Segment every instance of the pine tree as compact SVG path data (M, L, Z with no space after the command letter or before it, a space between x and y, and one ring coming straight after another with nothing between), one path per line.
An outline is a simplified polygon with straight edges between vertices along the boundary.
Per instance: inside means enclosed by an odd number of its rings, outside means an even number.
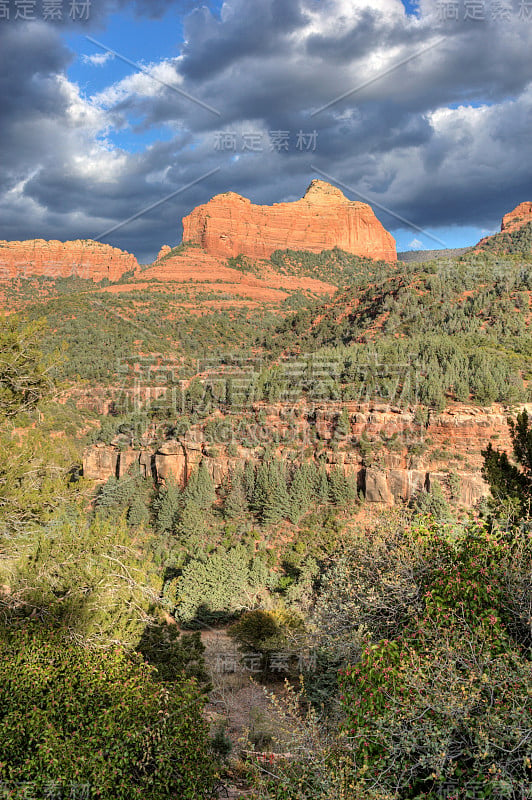
M100 489L100 491L95 504L100 508L108 508L117 505L117 495L118 479L112 475Z
M312 484L309 480L308 470L303 467L295 468L292 478L289 495L290 503L289 514L289 518L292 523L297 524L303 515L308 511L312 498Z
M268 489L265 501L263 505L261 517L263 523L267 525L276 523L288 516L290 509L290 502L287 485L285 465L275 460L268 463L267 468L267 485Z
M264 524L273 524L288 516L290 505L287 486L286 474L284 465L275 460L270 460L261 463L257 469L254 489L251 506L252 510Z
M331 499L334 504L342 507L355 502L357 498L357 490L353 480L349 477L345 475L342 467L334 467L329 474L329 479L330 495Z
M495 503L499 504L503 501L512 501L519 509L520 515L525 518L530 518L532 509L532 425L526 410L517 414L517 420L508 419L513 448L513 455L515 463L511 463L506 452L493 449L491 442L482 453L484 459L483 476L490 486Z
M237 471L232 475L231 482L224 504L224 515L226 519L233 520L241 520L245 517L249 510L246 494L244 488L243 476L241 471Z
M154 502L154 509L156 517L156 524L158 532L165 532L174 530L182 504L182 500L181 493L174 481L169 480L166 486L160 487L159 493Z
M337 440L344 440L351 432L351 428L349 416L347 409L343 408L341 412L338 416L336 422L334 434L334 438Z
M134 497L129 509L128 516L128 523L131 525L136 527L146 525L149 521L149 511L141 495L137 493Z
M207 528L205 514L205 510L198 505L194 500L190 498L186 499L182 508L179 513L175 523L175 530L181 539L186 541L188 550L202 549L207 532Z
M317 474L317 478L315 486L316 497L322 502L328 502L330 498L329 491L329 484L328 477L325 465L323 463L318 469Z
M214 484L210 473L204 461L202 461L198 468L190 477L184 492L184 499L187 501L192 501L200 508L204 510L210 509L216 498Z
M254 466L248 461L245 465L244 471L243 482L243 486L246 496L248 504L252 504L255 488L256 475Z

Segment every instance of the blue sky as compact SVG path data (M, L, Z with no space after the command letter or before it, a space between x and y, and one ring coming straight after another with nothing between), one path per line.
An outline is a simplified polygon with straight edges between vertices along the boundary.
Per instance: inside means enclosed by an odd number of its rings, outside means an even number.
M398 250L465 246L498 229L502 215L532 195L532 154L529 134L532 120L532 22L519 18L518 1L507 3L504 19L494 18L499 1L485 0L485 20L472 23L461 10L460 19L441 20L438 0L422 0L418 3L379 0L221 0L208 6L188 0L93 0L93 14L86 24L0 23L0 68L12 76L2 84L4 162L0 169L0 238L93 238L113 228L103 240L135 253L142 262L152 260L162 244L179 242L181 217L216 193L232 189L260 204L300 198L313 178L328 174L352 200L364 197L397 240ZM288 150L271 148L271 134L277 130L290 133ZM315 148L308 151L295 145L299 133L316 132ZM259 152L244 149L243 140L253 136L263 143ZM235 137L235 150L219 148L222 134ZM12 73L13 57L24 51L24 64Z

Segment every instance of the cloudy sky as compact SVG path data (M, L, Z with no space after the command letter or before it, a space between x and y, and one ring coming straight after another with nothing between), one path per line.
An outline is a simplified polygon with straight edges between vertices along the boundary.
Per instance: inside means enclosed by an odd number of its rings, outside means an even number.
M92 0L92 4L67 0L0 0L0 239L96 238L135 253L141 262L151 262L161 245L180 242L182 216L215 194L232 189L261 204L299 199L313 177L322 177L340 186L348 197L371 203L384 225L397 237L398 249L466 246L499 227L501 215L532 195L532 0L420 0L419 4L397 0L233 0L198 3L187 0Z

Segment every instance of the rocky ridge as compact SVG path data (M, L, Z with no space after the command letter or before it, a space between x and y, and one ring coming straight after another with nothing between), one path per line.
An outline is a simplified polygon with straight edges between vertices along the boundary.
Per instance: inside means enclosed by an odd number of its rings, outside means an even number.
M255 416L262 411L267 423L266 435L271 442L275 433L279 439L278 454L282 459L293 455L293 447L283 446L283 439L301 443L299 459L312 458L319 452L324 454L327 467L340 466L345 473L355 476L366 501L391 505L407 500L422 490L429 490L437 480L449 494L449 474L454 472L456 500L465 507L471 507L489 491L481 475L482 460L481 452L491 439L496 447L510 451L511 443L507 421L508 409L501 406L482 408L471 406L456 406L439 413L431 413L425 425L416 422L414 411L387 405L346 403L328 405L309 413L303 404L296 416L287 415L288 408L279 403L274 406L254 405ZM92 480L105 481L111 476L124 476L135 464L145 476L151 476L160 482L171 478L184 486L192 470L202 461L207 465L216 486L220 486L225 476L246 462L258 460L257 450L251 443L237 444L237 450L230 455L227 444L208 440L202 427L194 426L181 437L168 440L157 446L133 448L125 443L95 444L85 450L83 462L84 476ZM350 431L343 441L335 441L335 421L343 408L349 412ZM352 444L364 434L374 452L373 456L364 455ZM227 419L219 414L220 431L226 430ZM392 441L395 435L395 442L390 449L382 443ZM424 448L414 445L425 442Z
M21 241L0 241L0 280L7 280L37 276L56 278L79 277L97 282L105 278L111 281L118 281L126 272L135 271L139 266L135 256L127 252L103 243L91 240L79 240L62 242L55 240L47 241L40 239Z
M517 230L532 221L532 202L527 201L521 203L512 211L503 216L501 227L501 232L511 232Z
M243 255L256 259L266 259L277 249L304 250L318 252L336 247L356 255L389 261L397 261L395 241L378 220L370 206L364 203L348 200L339 189L321 180L313 180L303 198L294 202L276 203L271 206L255 205L248 199L233 192L216 195L208 203L199 206L183 219L183 242L198 245L210 255L227 258Z

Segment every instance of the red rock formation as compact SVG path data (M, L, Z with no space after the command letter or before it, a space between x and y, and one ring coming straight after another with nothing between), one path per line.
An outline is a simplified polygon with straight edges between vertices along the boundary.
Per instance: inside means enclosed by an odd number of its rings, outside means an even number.
M263 410L266 414L268 437L276 431L278 440L301 441L301 458L319 450L325 454L328 468L337 465L347 474L354 476L367 501L392 505L406 501L425 489L429 490L438 481L445 492L449 492L449 472L453 473L457 483L457 502L469 508L488 494L489 490L481 475L483 460L481 452L492 439L500 450L512 451L511 438L507 420L510 409L500 406L485 408L462 405L431 415L426 427L415 423L412 410L378 404L353 402L328 406L317 410L315 422L310 423L304 402L295 417L287 418L285 404L255 403L255 411ZM112 475L123 475L132 464L138 464L143 475L153 474L161 481L174 480L183 486L197 464L204 460L216 486L220 486L225 476L236 468L256 459L256 447L238 445L237 453L229 455L223 442L217 443L215 454L205 439L201 422L187 432L181 440L168 440L154 450L119 450L119 446L97 444L86 449L83 460L84 476L101 481ZM331 446L338 414L343 407L350 417L350 432L337 451ZM378 463L366 467L360 451L350 445L352 436L358 439L362 433L366 435ZM387 438L397 433L402 445L397 453L383 447L381 433ZM414 455L409 446L427 440L433 442L423 455ZM251 440L263 441L264 430L257 431L254 417L247 432ZM532 404L523 406L532 414ZM281 458L285 457L281 446L278 453ZM290 445L287 451L292 456L293 451Z
M532 222L532 202L526 201L520 204L512 211L504 215L501 224L501 233L511 233L518 230L529 222ZM482 238L477 244L474 249L482 249L482 247L501 234L495 234Z
M135 256L106 244L91 240L81 240L62 242L54 240L48 241L37 239L22 241L0 241L0 280L8 280L19 277L46 276L53 278L74 276L99 281L105 278L116 282L125 272L139 268Z
M532 222L532 202L528 201L521 203L512 211L504 215L501 226L501 232L511 232L517 230L529 222Z
M292 203L277 203L271 206L253 205L250 200L232 192L215 196L206 204L196 207L183 221L183 242L199 245L209 254L220 257L232 257L241 254L255 259L268 258L275 249L291 249L318 252L336 247L357 255L390 261L397 260L395 241L375 216L369 205L348 200L340 190L321 180L313 180L303 198Z

